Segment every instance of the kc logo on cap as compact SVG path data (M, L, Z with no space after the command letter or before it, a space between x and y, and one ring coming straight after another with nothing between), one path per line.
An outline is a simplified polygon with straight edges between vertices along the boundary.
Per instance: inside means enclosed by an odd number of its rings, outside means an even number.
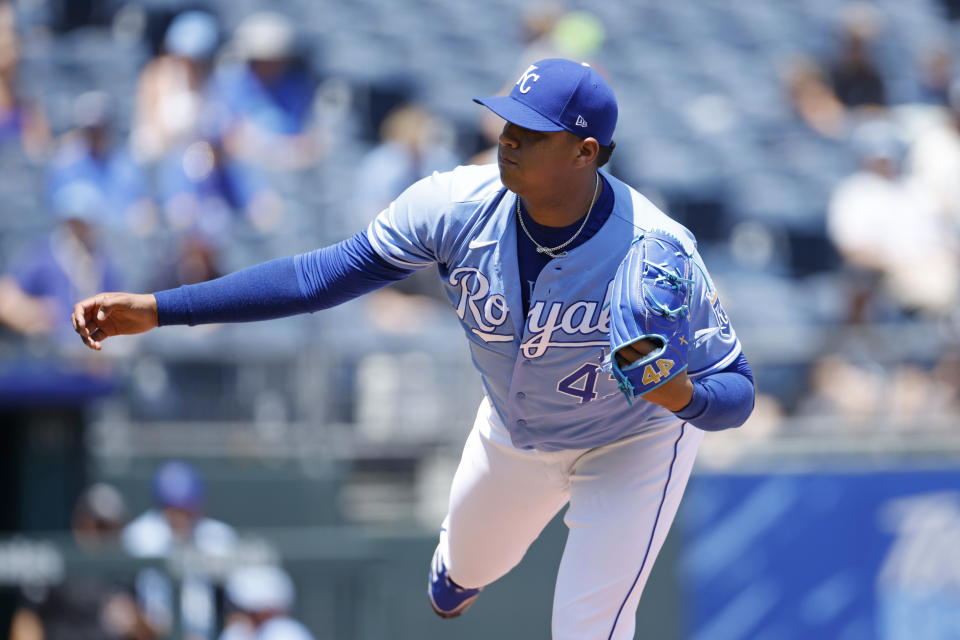
M519 88L520 93L526 94L530 91L531 87L527 86L528 81L536 82L540 77L538 74L531 73L537 69L536 65L531 65L520 77L516 84Z
M611 87L601 75L587 65L564 59L555 58L538 61L528 67L519 78L508 96L475 98L474 101L485 106L509 122L530 130L546 132L567 130L583 138L593 137L603 146L610 145L618 114L617 103Z

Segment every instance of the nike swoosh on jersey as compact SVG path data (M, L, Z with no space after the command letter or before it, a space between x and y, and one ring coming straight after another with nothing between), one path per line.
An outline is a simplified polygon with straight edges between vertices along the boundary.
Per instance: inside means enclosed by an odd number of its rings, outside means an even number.
M487 246L494 245L499 241L495 240L483 241L477 240L471 240L468 244L468 248L472 250L482 248Z

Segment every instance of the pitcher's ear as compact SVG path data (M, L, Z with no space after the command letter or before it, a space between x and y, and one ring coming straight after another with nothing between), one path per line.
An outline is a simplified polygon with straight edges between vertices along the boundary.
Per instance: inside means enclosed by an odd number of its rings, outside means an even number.
M596 160L600 150L600 146L597 140L591 136L580 140L580 142L577 156L578 166L587 166Z

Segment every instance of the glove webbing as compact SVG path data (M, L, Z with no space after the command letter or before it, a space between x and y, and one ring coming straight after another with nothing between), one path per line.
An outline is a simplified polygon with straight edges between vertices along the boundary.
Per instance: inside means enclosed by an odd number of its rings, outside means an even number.
M659 273L653 283L654 285L665 281L673 290L679 290L681 282L689 285L693 285L694 279L684 278L669 270L666 265L649 261L644 258L643 263L645 267L649 266ZM679 315L688 313L688 305L685 303L674 309L672 309L662 304L651 296L647 295L648 304L665 316L672 319ZM677 251L676 256L685 257Z

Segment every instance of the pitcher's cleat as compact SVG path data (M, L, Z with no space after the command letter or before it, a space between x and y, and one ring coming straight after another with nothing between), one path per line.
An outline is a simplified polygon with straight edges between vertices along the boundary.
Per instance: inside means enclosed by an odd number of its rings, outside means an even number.
M446 619L458 617L474 603L482 588L463 588L449 578L446 567L441 559L438 546L432 558L428 587L428 595L432 608L438 616Z

